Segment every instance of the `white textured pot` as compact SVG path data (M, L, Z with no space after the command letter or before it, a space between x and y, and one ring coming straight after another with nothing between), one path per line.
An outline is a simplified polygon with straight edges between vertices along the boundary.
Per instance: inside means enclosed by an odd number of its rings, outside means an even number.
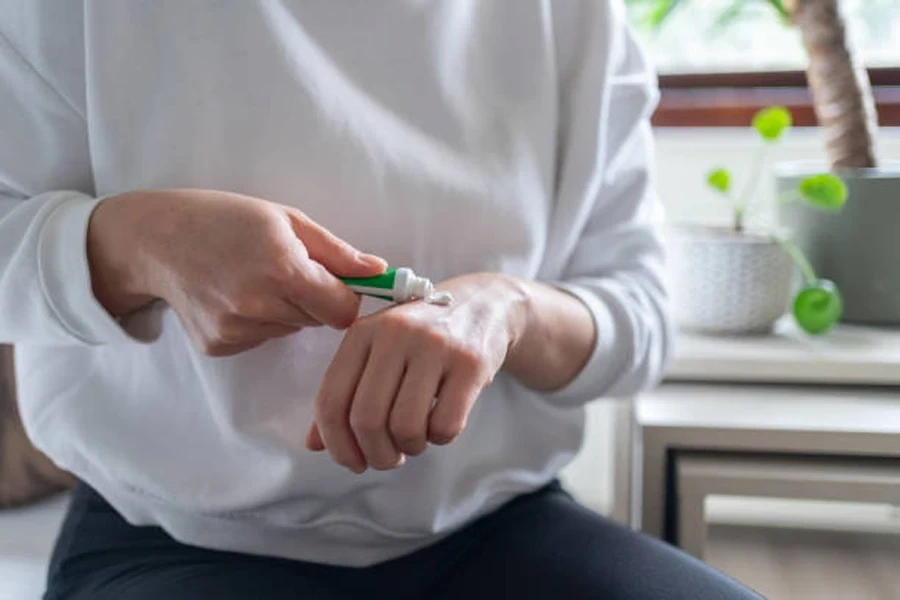
M793 261L780 245L765 234L748 232L738 234L727 228L701 227L682 227L673 231L670 240L672 285L674 306L677 321L682 329L713 334L753 334L770 332L778 319L786 313L791 300L795 271Z

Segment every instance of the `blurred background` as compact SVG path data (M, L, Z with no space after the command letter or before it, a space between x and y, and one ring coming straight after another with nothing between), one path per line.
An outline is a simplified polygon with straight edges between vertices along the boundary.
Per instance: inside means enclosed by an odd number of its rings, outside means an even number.
M900 0L627 0L633 23L659 73L661 100L653 119L657 150L657 188L666 207L669 229L687 234L673 244L673 285L682 310L675 362L661 388L638 399L593 404L585 449L568 473L573 488L589 505L677 544L776 600L900 600L900 296L900 245L895 235L900 211ZM846 302L840 322L818 335L809 335L792 314L795 285L775 292L781 262L750 250L760 240L734 234L735 194L751 187L749 229L785 225L779 200L790 187L778 174L799 165L813 172L838 174L850 188L844 209L836 214L791 221L799 235L792 238L813 264L816 276L834 279ZM870 157L850 168L837 165L835 139L864 133L865 123L821 126L861 97L868 106ZM751 125L760 110L774 106L786 108L794 124L770 144ZM829 95L844 74L833 62L843 60L863 93ZM707 181L712 169L727 172L728 193ZM716 226L719 239L709 241L695 231L698 224ZM820 82L812 91L807 71L812 63ZM798 269L787 259L787 276L796 280Z
M706 185L704 175L713 163L738 167L749 162L757 145L748 128L754 112L768 105L783 105L791 109L796 127L768 157L770 166L783 161L819 161L824 165L826 159L822 132L817 128L805 72L809 62L800 31L780 18L769 2L761 0L627 0L633 21L658 72L662 91L661 103L654 120L657 129L659 190L673 221L727 219L728 207L722 202L709 201L715 196ZM849 41L858 61L868 69L878 110L880 128L876 139L883 162L900 161L900 3L896 0L842 0L839 4L845 19ZM772 193L774 177L763 181L763 193Z

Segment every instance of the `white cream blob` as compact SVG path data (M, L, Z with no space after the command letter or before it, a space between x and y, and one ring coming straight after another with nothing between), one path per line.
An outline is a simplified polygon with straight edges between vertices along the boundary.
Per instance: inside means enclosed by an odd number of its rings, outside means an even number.
M450 305L454 300L453 295L447 291L433 291L424 298L424 301L429 304L444 306Z

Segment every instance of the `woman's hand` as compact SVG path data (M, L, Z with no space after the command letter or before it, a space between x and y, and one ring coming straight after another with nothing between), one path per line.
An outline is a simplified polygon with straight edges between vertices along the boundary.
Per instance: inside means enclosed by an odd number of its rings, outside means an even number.
M490 383L516 343L524 324L526 298L517 280L499 275L478 274L460 277L441 284L438 288L453 293L454 303L446 307L417 302L395 306L358 320L349 328L324 377L316 402L316 417L305 442L311 450L327 450L336 462L358 473L368 468L389 469L403 464L406 455L420 455L429 444L449 444L464 430L469 413L481 390Z
M304 327L322 325L346 329L358 316L359 298L336 277L369 277L381 273L386 265L381 259L360 253L293 208L237 194L203 190L162 190L128 193L102 201L92 215L88 233L88 251L94 294L112 315L119 316L138 309L155 298L163 298L179 316L194 341L204 353L215 356L235 354L258 345L271 338L291 334Z

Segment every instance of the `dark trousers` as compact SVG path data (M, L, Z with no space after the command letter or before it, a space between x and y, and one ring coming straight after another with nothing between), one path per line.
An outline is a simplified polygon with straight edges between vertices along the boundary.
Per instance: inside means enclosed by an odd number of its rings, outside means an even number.
M391 599L496 599L727 600L760 599L758 595L672 547L618 525L580 506L556 483L518 499L424 550L368 568L345 568L197 548L176 541L159 528L130 526L95 492L83 484L76 488L51 562L46 600L223 600L256 599L272 600Z

